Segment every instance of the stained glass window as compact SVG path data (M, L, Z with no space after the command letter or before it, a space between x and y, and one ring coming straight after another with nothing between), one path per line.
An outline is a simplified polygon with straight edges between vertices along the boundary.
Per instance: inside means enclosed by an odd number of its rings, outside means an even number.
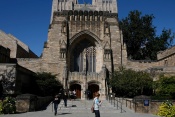
M71 68L73 68L72 71L81 72L83 72L83 70L86 70L86 72L96 72L96 52L95 48L91 43L86 40L87 41L83 41L76 46L74 50L74 54L72 58L74 63L73 65L75 65Z

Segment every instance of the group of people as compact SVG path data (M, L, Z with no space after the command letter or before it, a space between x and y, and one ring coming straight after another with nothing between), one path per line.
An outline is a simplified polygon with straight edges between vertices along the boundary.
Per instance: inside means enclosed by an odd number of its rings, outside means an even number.
M54 107L54 115L57 115L57 112L58 106L62 98L64 101L64 106L67 107L67 100L69 96L67 96L70 95L71 97L70 93L73 95L77 94L75 93L77 92L73 92L76 90L72 91L72 92L69 91L69 95L68 93L68 92L61 90L59 94L55 96L53 101ZM101 94L97 93L96 92L95 97L93 100L93 105L92 105L94 109L95 117L100 117L100 113L99 109L102 103L103 102L99 99L100 95Z
M64 106L67 107L67 105L68 93L62 89L60 89L59 93L56 95L55 96L53 101L52 102L54 109L54 115L57 115L58 106L61 101L62 98L64 102Z
M68 94L68 91L64 91L63 89L60 89L59 93L56 95L55 96L53 101L52 102L54 109L54 115L57 115L57 111L59 103L60 103L60 102L62 98L64 102L64 106L67 107L67 102L68 98L73 99L77 98L76 97L76 91L75 90L71 91L70 90Z
M75 101L76 97L76 91L75 90L71 91L70 89L69 94L69 96L70 100L74 99Z

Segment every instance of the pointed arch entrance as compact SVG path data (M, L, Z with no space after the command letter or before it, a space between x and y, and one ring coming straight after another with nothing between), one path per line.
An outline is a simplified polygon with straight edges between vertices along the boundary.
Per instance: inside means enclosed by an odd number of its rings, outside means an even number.
M69 61L68 65L70 72L96 72L96 59L99 55L96 54L98 49L97 48L101 47L101 42L99 38L91 32L85 30L83 31L82 31L73 36L70 40L70 44L68 57Z
M70 85L70 91L74 91L75 89L76 94L76 98L81 99L81 85L79 84L74 84Z
M89 99L93 99L95 96L95 94L99 92L99 85L95 84L90 84L88 87L89 92L90 91Z
M69 72L69 76L68 81L70 90L74 90L75 89L77 93L77 97L82 99L86 99L86 91L89 89L91 93L90 98L91 99L93 99L94 98L96 93L99 92L99 86L102 86L98 84L101 82L99 78L98 80L98 75L102 69L103 61L100 59L97 58L103 58L103 52L101 40L95 35L91 32L87 31L83 31L79 33L78 33L71 38L69 43L70 45L68 49L67 60L68 60L67 63ZM76 84L80 84L77 82L81 82L81 86L75 85ZM76 81L77 83L73 82ZM79 95L78 93L79 91ZM81 96L80 94L81 92Z
M78 42L74 48L71 53L70 67L70 71L73 72L84 72L82 71L91 72L96 72L96 49L94 43L93 43L87 39L86 38Z

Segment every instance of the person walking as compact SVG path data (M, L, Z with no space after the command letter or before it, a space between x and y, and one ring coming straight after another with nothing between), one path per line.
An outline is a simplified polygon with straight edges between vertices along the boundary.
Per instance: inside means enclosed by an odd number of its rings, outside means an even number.
M70 89L69 94L70 102L73 98L73 90L72 92Z
M56 117L57 113L58 105L60 102L60 96L58 95L57 94L54 98L53 102L51 103L54 104L54 114Z
M74 89L73 94L74 101L76 98L76 91Z
M95 116L96 117L100 117L100 113L99 108L101 106L102 102L103 101L99 100L100 94L98 93L94 96L96 96L93 101L94 110Z
M60 99L63 99L64 91L62 87L59 91L59 93L58 93L60 97Z
M67 92L64 92L63 98L64 102L64 106L67 107L67 102L68 96Z

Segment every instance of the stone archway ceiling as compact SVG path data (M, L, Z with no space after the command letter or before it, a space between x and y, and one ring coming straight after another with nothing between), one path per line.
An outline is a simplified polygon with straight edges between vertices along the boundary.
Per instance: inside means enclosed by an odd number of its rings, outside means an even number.
M77 80L74 80L69 82L70 85L77 84L82 84L82 82Z
M90 81L89 80L88 85L92 85L94 84L98 85L102 83L98 81L93 80L95 81Z

